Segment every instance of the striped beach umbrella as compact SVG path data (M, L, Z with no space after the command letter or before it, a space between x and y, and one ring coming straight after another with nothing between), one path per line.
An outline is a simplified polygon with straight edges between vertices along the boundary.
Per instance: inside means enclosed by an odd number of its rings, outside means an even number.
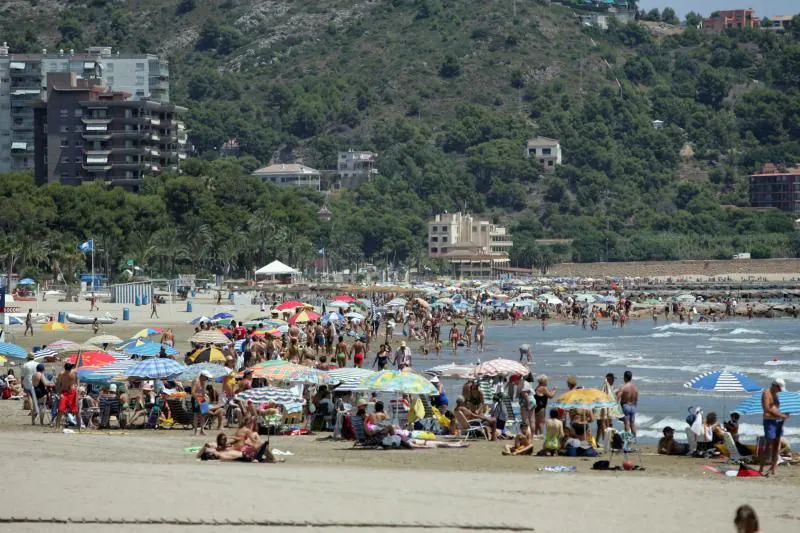
M327 371L335 383L341 383L336 387L336 391L358 391L365 390L361 384L365 379L375 374L373 370L358 368L341 368Z
M418 374L411 372L403 372L392 370L385 370L364 378L360 384L362 390L414 394L437 395L438 392L435 386L426 378Z
M280 405L299 404L304 403L304 399L296 395L292 390L273 387L260 387L238 393L235 397L236 400L245 401L249 401L257 404L262 403L275 403Z
M138 362L127 368L124 373L126 376L147 379L169 379L179 375L186 370L186 366L171 359L163 358L154 358Z
M556 399L555 403L555 407L566 410L575 409L593 409L612 408L618 405L617 400L601 390L597 389L574 389L563 394Z
M122 350L128 355L143 358L156 357L160 355L162 347L167 356L171 357L179 355L179 351L169 345L147 341L146 342L130 346Z
M200 331L188 339L192 343L201 345L208 344L227 345L232 343L232 341L222 333L216 330L207 330L203 331Z
M149 327L141 330L132 336L134 338L143 338L162 334L164 330L157 328L149 328Z
M268 381L289 383L293 382L297 383L314 384L318 385L335 383L333 379L328 372L323 371L281 360L273 360L257 364L251 368L254 377L267 379Z
M223 363L226 361L226 357L224 353L214 346L204 347L199 348L187 356L187 364L204 363L212 363L219 362Z
M472 376L476 365L457 365L454 363L449 363L432 367L424 371L424 373L445 378L449 377L454 378L466 379Z
M112 345L117 345L123 343L123 339L120 338L114 335L105 334L92 337L86 341L86 343L97 346L101 346L105 344Z
M778 398L780 405L780 412L786 414L800 414L800 394L793 392L778 392ZM751 396L736 406L735 410L743 415L763 414L762 397L760 393Z
M40 360L50 358L55 358L59 355L57 351L49 348L44 348L39 350L34 353L36 360Z
M93 383L100 383L123 382L127 381L126 370L136 362L128 359L129 360L119 360L115 362L99 368L87 367L77 369L79 378L82 382Z
M684 384L684 387L702 391L710 391L728 393L753 392L762 390L761 386L746 375L742 373L732 372L725 370L719 370L702 374L697 376L688 382Z
M70 348L78 345L78 342L72 341L65 339L60 339L50 343L46 345L46 348L50 349L54 351L58 352L66 348L71 347Z
M287 322L292 325L300 323L306 323L310 321L315 321L319 319L320 315L314 311L303 310L290 318Z
M487 377L517 375L523 376L530 373L530 369L527 365L508 359L499 358L489 361L483 362L474 367L473 372L473 377Z
M24 359L26 356L26 351L21 347L15 344L3 342L0 342L0 355L9 356L7 357Z
M187 382L197 379L201 372L206 372L212 375L211 379L217 379L231 373L230 369L219 364L213 363L200 363L189 365L184 372L179 375L176 379Z

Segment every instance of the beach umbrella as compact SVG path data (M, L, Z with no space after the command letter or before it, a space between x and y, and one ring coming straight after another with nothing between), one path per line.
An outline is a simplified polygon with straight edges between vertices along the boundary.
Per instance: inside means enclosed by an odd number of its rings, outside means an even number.
M314 307L306 303L295 300L290 300L292 301L287 301L280 304L274 308L274 310L281 311L294 311L297 307L306 308L312 308Z
M778 393L778 398L780 405L780 412L791 415L800 414L800 395L796 392L789 392L785 391ZM751 396L737 405L734 410L743 415L763 414L762 399L762 395L759 393Z
M113 345L117 345L123 343L124 341L118 337L113 335L104 334L93 337L87 340L86 343L97 346L101 346L105 344Z
M288 322L292 325L299 323L304 323L317 320L320 318L320 315L312 311L308 311L304 310L291 317Z
M226 345L231 344L232 341L222 333L216 330L204 330L206 331L201 331L189 338L189 342L196 344L209 344Z
M332 321L336 322L341 321L343 317L338 313L336 311L332 311L322 316L322 322L327 324L328 322Z
M16 283L18 284L16 285L33 285L36 283L33 279L29 278L24 278Z
M719 370L720 371L709 372L701 374L684 384L684 387L696 390L729 393L753 392L761 390L761 386L746 375L742 373Z
M143 329L136 333L131 337L136 338L140 338L149 337L155 335L159 335L163 333L163 330L158 328L148 328Z
M487 377L517 375L523 376L530 373L530 368L522 363L508 359L499 358L483 362L474 367L473 372L474 377Z
M285 382L294 382L319 385L324 384L332 384L334 381L328 372L323 371L281 360L273 360L257 364L250 369L253 371L253 377L262 378L272 381Z
M273 387L261 387L247 390L236 394L235 399L241 401L249 401L257 404L266 403L274 403L280 405L302 404L306 401L301 397L295 394L292 390Z
M16 358L23 359L26 357L26 351L21 347L15 344L3 342L0 342L0 355L7 356L12 358Z
M79 378L81 382L96 383L100 383L123 382L127 381L127 377L124 372L136 362L129 359L127 360L119 360L99 368L95 367L85 367L77 369Z
M343 309L351 307L352 305L351 303L343 301L334 301L327 303L327 307L333 307L339 309Z
M49 348L44 348L39 350L34 353L36 360L39 360L49 358L58 358L58 352Z
M146 379L171 379L181 374L186 370L186 366L171 359L165 358L154 358L138 362L125 369L124 376Z
M335 388L337 392L357 391L364 390L361 384L364 379L375 374L375 371L361 368L339 368L328 372L334 382L341 384Z
M201 372L206 372L210 374L211 378L215 380L231 373L231 369L216 363L201 362L196 364L189 365L176 379L180 381L192 381L198 378Z
M212 320L221 320L230 319L234 318L234 315L230 313L225 312L221 312L211 316Z
M430 304L428 302L421 298L415 298L411 300L411 302L425 308L429 307Z
M403 372L392 370L385 370L376 373L363 379L359 386L364 390L386 392L392 392L400 394L410 394L439 395L436 387L425 377L412 372Z
M97 351L98 347L94 345L90 344L64 343L53 349L57 352L61 354L68 354L84 352L90 352Z
M206 323L211 322L211 318L208 317L204 315L203 315L196 317L190 321L188 322L193 325L197 325L201 323Z
M203 363L226 362L226 355L220 350L213 346L208 347L203 347L199 348L190 354L186 359L187 364Z
M340 295L333 298L333 301L337 301L348 302L348 303L357 301L354 297L347 295Z
M427 374L433 375L445 378L449 377L454 378L466 379L472 377L476 365L457 365L454 363L449 363L432 367L424 371Z
M563 394L556 399L555 403L555 407L566 410L577 409L587 409L612 408L618 405L617 400L601 390L597 389L574 389Z
M607 295L600 298L600 302L609 304L615 304L619 301L618 300L617 298L611 295Z
M404 307L408 303L406 299L402 298L395 298L391 300L386 304L386 307Z
M7 315L6 315L8 323L9 326L16 325L23 325L24 323L22 319L15 316Z
M167 356L171 357L179 355L179 351L171 346L165 344L139 339L140 342L128 342L126 347L117 347L128 355L143 358L159 356L163 347Z
M66 362L73 364L78 368L87 367L93 367L97 368L116 362L117 359L111 354L101 351L89 351L85 352L80 352L73 355L66 359Z
M269 336L276 337L280 337L282 333L277 327L273 329L265 330L258 330L254 331L253 336L263 337Z
M66 324L55 321L49 321L42 326L42 330L47 331L61 331L69 329Z
M56 351L60 351L66 347L76 346L79 344L74 341L63 339L55 341L46 345L46 348Z
M360 313L354 312L350 312L345 315L346 318L358 320L362 320L364 319L364 315Z

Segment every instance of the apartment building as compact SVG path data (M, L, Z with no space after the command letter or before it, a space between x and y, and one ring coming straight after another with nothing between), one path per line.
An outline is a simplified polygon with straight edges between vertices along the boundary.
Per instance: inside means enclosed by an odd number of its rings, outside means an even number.
M379 172L375 166L379 154L367 151L356 151L350 150L345 152L339 152L337 160L337 175L339 179L339 186L345 188L354 188L366 182Z
M562 164L562 153L559 140L543 137L537 137L527 141L525 152L526 157L537 159L547 173L555 171L555 167Z
M756 173L750 176L750 202L752 207L759 208L772 208L794 213L800 214L800 163L793 167L782 167L772 164L766 164Z
M445 259L450 265L454 276L458 278L478 278L485 279L494 277L496 269L508 266L510 249L513 245L513 240L505 227L493 224L488 220L475 218L471 215L459 213L450 214L438 214L428 224L428 257Z
M134 100L129 93L114 91L102 84L101 80L80 78L73 73L50 73L47 77L46 88L47 98L32 104L35 160L34 170L37 183L59 182L64 184L75 185L91 181L101 181L136 191L146 175L157 174L165 170L177 171L181 160L186 158L187 132L182 117L188 109L171 104L143 99Z
M129 93L131 100L169 101L169 63L153 54L129 54L113 53L111 47L89 47L85 53L77 53L73 50L52 52L43 49L40 54L14 54L5 42L0 48L0 172L34 168L33 110L30 104L47 97L46 82L48 73L72 73L81 78L97 80L113 90Z
M252 175L259 178L264 182L268 182L281 186L293 186L310 187L318 191L321 191L321 174L318 170L299 164L272 164L254 171Z
M758 29L760 26L760 18L755 15L755 11L751 8L742 9L726 10L716 12L709 18L704 20L703 27L710 30L719 31L732 28L739 29Z
M762 26L762 30L766 31L770 31L781 32L788 30L792 23L794 17L791 15L784 15L780 16L775 16L769 17L769 25L765 26Z

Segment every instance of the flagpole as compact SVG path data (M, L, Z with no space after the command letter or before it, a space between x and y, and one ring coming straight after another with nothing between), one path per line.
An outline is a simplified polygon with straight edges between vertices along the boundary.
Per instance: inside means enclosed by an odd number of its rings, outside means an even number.
M91 244L91 288L92 292L94 292L95 286L95 277L94 254L94 240L92 239L90 240Z

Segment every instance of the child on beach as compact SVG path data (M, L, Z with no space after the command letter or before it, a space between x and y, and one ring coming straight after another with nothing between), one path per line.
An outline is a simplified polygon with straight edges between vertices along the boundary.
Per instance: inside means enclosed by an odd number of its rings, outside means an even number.
M543 449L541 451L540 455L548 455L553 456L557 454L561 447L561 442L564 436L564 429L562 421L560 419L558 409L550 409L550 417L545 424L545 433Z

